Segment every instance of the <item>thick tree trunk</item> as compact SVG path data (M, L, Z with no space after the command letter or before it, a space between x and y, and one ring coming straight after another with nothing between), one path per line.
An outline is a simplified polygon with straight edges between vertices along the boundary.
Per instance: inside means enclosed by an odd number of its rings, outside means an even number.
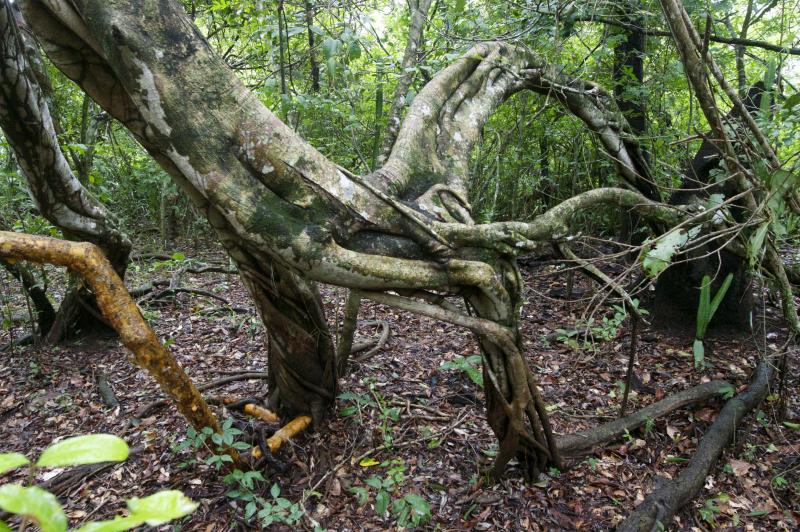
M657 280L653 312L656 322L683 329L694 328L703 276L707 275L712 279L711 292L715 294L728 274L733 274L733 280L715 316L715 323L744 330L749 326L754 305L752 279L746 260L742 256L723 249L716 252L717 242L713 242L692 251L685 261L672 265ZM688 163L683 175L681 188L675 192L669 200L670 204L702 204L712 194L721 194L727 198L736 195L739 191L736 185L729 179L722 185L714 185L715 177L713 173L722 169L722 159L719 151L710 140L704 140L694 158ZM749 89L744 103L749 112L753 112L759 109L763 86L760 82ZM746 206L742 200L731 206L730 211L736 222L744 222L748 216ZM738 110L733 109L724 118L725 123L735 124L742 119Z

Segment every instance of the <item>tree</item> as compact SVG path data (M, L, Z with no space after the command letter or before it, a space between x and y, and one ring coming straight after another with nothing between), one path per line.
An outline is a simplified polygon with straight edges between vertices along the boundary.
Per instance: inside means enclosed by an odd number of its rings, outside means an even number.
M515 256L544 242L561 243L570 237L569 222L576 213L605 204L633 212L658 227L673 228L683 221L700 224L712 218L714 210L700 213L652 201L646 194L652 186L639 144L610 94L596 84L566 75L532 52L501 42L480 43L434 76L409 106L385 165L363 177L331 162L272 114L242 83L211 49L181 7L175 2L64 1L46 2L26 0L19 5L53 63L110 114L129 129L207 218L240 271L269 332L273 398L290 411L312 414L317 424L336 395L338 362L314 281L344 286L366 298L466 327L476 332L482 352L488 422L501 443L493 472L499 476L511 458L517 457L529 477L561 464L561 446L553 434L536 379L522 356L519 317L522 283ZM543 94L580 119L597 137L626 188L597 188L567 200L529 222L474 223L467 195L470 153L488 119L510 97L524 89ZM451 296L464 298L464 308L447 299Z

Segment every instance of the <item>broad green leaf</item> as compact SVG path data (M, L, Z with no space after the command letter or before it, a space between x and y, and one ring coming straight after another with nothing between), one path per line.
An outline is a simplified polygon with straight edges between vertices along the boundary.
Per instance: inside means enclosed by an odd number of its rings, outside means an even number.
M43 532L62 532L67 530L67 519L57 499L52 493L37 487L26 487L16 484L11 484L0 487L0 508L8 512L29 517L35 521Z
M646 253L642 263L643 267L650 277L655 277L668 267L671 262L673 256L681 246L682 246L688 241L689 237L688 233L682 229L678 231L672 231L659 238L654 246Z
M789 190L795 188L798 178L798 174L796 173L781 169L779 169L770 174L769 181L770 195L768 201L769 208L773 211L779 211L783 202L783 198Z
M165 490L143 498L133 498L127 501L127 505L131 512L131 516L145 522L151 526L157 526L167 522L191 514L199 505L177 490Z
M322 48L325 59L329 59L338 54L342 44L341 40L331 38L329 37L324 40L322 44Z
M75 532L118 532L132 529L141 525L143 521L132 516L125 517L119 516L111 520L88 523L76 530Z
M4 522L1 519L0 521L0 532L12 532L11 528Z
M382 490L378 492L375 498L375 511L378 516L383 517L388 509L390 498L388 492Z
M374 459L375 458L365 458L360 461L359 464L362 467L369 467L374 466L380 464L380 462L379 461Z
M702 340L696 339L693 345L694 365L696 369L701 368L704 362L704 346Z
M367 489L362 487L352 487L348 490L352 493L355 494L357 498L357 502L358 506L363 506L368 501L369 497L369 493Z
M458 13L462 12L465 8L466 2L466 0L456 0L455 5L455 12Z
M0 456L0 475L19 467L25 465L29 464L29 460L23 455L19 453L2 453Z
M410 493L405 495L404 499L408 502L412 509L413 513L420 517L426 516L430 514L430 507L427 501L421 496L415 493Z
M783 421L783 425L793 430L800 430L800 423L795 423L787 421Z
M40 467L56 467L89 464L111 461L125 461L128 457L129 449L125 441L116 436L108 434L93 434L69 438L52 445L43 452L36 464Z
M184 261L186 258L185 254L180 252L175 252L170 258L174 261Z

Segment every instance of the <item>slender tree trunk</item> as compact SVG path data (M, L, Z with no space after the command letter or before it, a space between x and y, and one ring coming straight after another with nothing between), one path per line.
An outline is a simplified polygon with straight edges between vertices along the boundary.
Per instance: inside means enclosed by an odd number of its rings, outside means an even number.
M409 4L411 11L408 39L401 65L400 74L395 90L387 120L387 126L378 160L381 165L387 160L400 130L402 112L406 104L406 96L414 78L414 68L417 63L418 53L423 44L423 33L432 0L410 0Z
M320 90L320 70L316 52L315 37L313 29L315 13L314 6L312 0L305 0L305 15L308 37L309 59L312 92L317 94Z
M279 70L280 78L281 94L286 95L288 92L287 86L286 65L286 43L284 23L284 0L278 0L277 15L279 39Z

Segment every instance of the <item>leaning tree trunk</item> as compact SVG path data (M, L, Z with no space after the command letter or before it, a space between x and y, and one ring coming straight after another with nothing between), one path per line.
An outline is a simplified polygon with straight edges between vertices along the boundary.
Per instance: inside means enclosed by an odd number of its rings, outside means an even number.
M675 223L681 212L624 189L600 189L569 200L529 223L474 224L466 197L470 152L487 120L510 95L526 89L546 94L574 113L594 132L611 156L623 182L632 189L644 187L642 154L607 93L595 85L564 76L533 54L507 44L481 43L435 77L413 100L385 166L368 176L358 176L330 162L266 109L214 54L178 4L167 0L133 3L116 0L24 1L20 5L54 63L133 133L205 215L238 266L268 328L272 347L270 362L280 399L299 413L319 413L335 396L336 361L313 281L353 288L373 299L470 328L478 334L484 356L490 423L502 444L495 470L498 474L515 454L532 474L560 463L536 381L523 359L517 319L522 284L513 257L538 243L567 237L570 218L581 209L606 202ZM446 301L445 296L465 296L477 315L469 316Z
M91 242L101 248L119 276L123 278L132 244L119 228L115 219L98 200L91 196L72 172L59 146L56 130L45 95L39 84L39 80L47 80L35 45L23 38L18 26L20 22L9 3L3 2L0 6L0 49L3 59L0 63L0 77L5 81L0 87L0 124L14 152L41 214L63 232L68 239ZM49 342L57 342L70 331L92 329L102 325L104 319L99 319L93 294L77 282L67 293L46 337ZM32 61L27 60L29 55L35 55Z

